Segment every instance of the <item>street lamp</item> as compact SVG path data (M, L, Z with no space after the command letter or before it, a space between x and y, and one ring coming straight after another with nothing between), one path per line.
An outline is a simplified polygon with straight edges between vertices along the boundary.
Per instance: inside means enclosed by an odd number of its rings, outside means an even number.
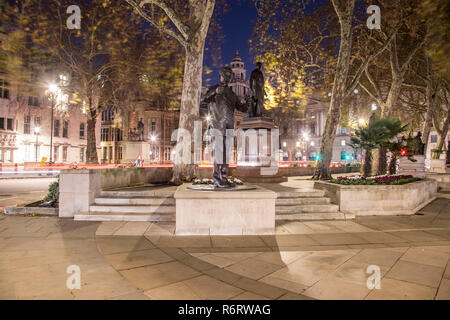
M35 127L34 130L36 137L36 144L35 149L36 147L35 154L35 161L37 164L38 160L38 137L40 133L40 127Z
M361 126L365 124L365 120L361 118L358 120L359 125Z
M49 160L50 158L50 163L52 163L53 149L53 131L54 119L53 121L54 115L54 99L55 95L59 90L58 86L57 85L52 83L53 84L49 84L48 89L51 94L51 123L50 142L50 153Z

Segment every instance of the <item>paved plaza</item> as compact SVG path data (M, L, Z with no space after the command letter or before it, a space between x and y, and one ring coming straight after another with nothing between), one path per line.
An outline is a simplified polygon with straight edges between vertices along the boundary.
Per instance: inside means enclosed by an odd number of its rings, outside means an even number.
M278 221L275 235L253 236L174 236L175 223L127 222L88 222L48 217L0 216L0 299L450 299L450 200L438 198L413 216L364 217L345 221ZM78 265L81 271L81 288L69 290L66 285L69 274L65 272L70 265ZM370 265L379 267L381 271L381 289L367 289L367 279L371 274L365 272Z

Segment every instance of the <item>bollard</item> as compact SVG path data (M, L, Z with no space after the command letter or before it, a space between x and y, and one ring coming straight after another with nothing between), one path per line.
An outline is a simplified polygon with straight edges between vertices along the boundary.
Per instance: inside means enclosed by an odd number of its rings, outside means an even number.
M0 174L2 171L2 163L0 163Z
M18 174L18 164L16 163L15 162L14 167L15 174Z

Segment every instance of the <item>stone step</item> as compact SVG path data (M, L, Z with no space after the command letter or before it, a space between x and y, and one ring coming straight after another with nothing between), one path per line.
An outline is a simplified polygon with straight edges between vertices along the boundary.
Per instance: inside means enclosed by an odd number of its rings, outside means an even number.
M303 198L320 197L324 197L325 195L325 191L321 190L313 189L309 190L295 191L277 191L277 197L280 198Z
M276 206L290 206L297 205L316 204L328 204L330 203L330 199L325 197L312 197L310 198L280 198L276 199Z
M171 197L132 197L126 198L104 197L99 198L95 198L95 204L98 205L152 205L171 206L175 205L175 199Z
M340 212L316 212L312 213L306 212L304 213L290 214L276 215L275 219L278 221L283 220L293 221L308 220L342 220L354 218L352 215L352 217L348 217L344 214Z
M83 221L151 221L175 222L175 214L152 214L130 213L104 212L79 212L74 215L74 220Z
M170 206L148 205L92 205L88 208L90 212L103 212L124 213L128 213L151 214L156 213L163 214L176 213L175 206Z
M140 197L144 198L155 197L173 197L175 192L176 191L172 191L166 190L168 191L160 190L154 190L136 191L116 190L118 191L105 190L100 192L100 197L104 197L125 198L135 198Z
M320 204L307 204L309 205L287 206L276 206L275 208L275 212L277 215L280 214L282 215L285 214L310 213L323 213L330 212L330 213L339 211L339 207L338 205L330 204L318 205Z

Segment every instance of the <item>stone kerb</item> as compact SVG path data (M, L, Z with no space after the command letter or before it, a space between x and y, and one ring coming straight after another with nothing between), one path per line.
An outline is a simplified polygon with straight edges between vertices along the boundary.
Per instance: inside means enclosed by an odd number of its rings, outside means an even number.
M240 235L273 234L275 226L275 201L277 196L275 192L263 188L259 186L254 190L238 191L200 191L187 189L188 184L184 184L177 189L174 196L176 200L176 235Z
M103 169L86 169L64 170L60 171L59 186L59 217L73 217L76 212L88 212L90 204L94 202L95 197L104 189L121 187L130 185L154 183L164 183L170 180L172 168L159 168L154 167L150 168L125 168Z
M339 210L345 214L353 214L357 216L374 215L412 215L436 198L437 188L437 182L433 180L424 180L402 185L341 185L320 181L314 183L314 188L324 190L330 198L332 202L339 205Z

